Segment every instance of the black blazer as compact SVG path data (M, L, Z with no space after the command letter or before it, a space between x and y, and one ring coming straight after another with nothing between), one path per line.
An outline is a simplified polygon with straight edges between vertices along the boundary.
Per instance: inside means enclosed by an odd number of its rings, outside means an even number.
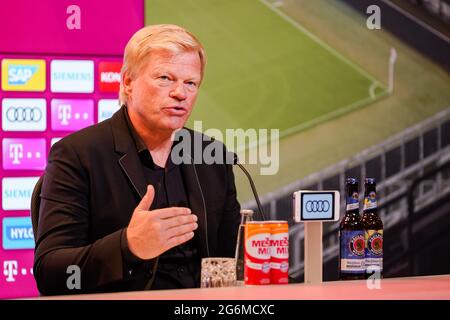
M39 291L44 295L137 290L149 289L154 278L158 259L147 260L130 273L125 269L121 246L122 233L130 221L132 213L146 191L146 183L143 169L133 140L125 119L125 109L121 108L112 118L68 136L53 145L50 152L42 187L38 229L36 239L34 274ZM191 211L197 215L199 228L195 232L195 240L201 257L214 256L234 256L237 233L240 217L232 166L223 164L180 164ZM67 280L74 272L67 269L70 265L77 265L81 272L81 289L68 289ZM191 137L202 134L190 130ZM204 141L203 148L208 144Z

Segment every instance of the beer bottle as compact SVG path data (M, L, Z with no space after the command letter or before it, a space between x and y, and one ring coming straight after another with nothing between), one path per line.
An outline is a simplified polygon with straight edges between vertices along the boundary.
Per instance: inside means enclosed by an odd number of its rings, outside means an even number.
M364 279L365 274L364 259L364 231L360 220L359 209L359 204L358 181L354 178L346 178L346 212L340 223L340 228L339 232L340 242L339 271L339 278L342 280L351 280Z
M364 207L361 222L364 229L365 245L365 256L366 278L370 277L372 274L376 273L381 279L383 274L383 224L377 212L377 204L376 183L374 178L365 178L365 184Z
M236 267L236 282L237 286L243 286L244 284L245 257L245 226L248 222L253 221L253 216L254 212L251 210L245 209L240 210L241 216L241 221L239 226L237 240L235 253Z

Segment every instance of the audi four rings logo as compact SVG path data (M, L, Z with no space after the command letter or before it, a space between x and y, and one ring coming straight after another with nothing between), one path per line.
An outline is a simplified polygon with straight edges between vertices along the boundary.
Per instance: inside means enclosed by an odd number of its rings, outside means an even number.
M327 212L330 208L330 204L328 201L324 200L310 200L306 202L306 210L309 212Z
M39 122L42 118L42 113L40 109L36 107L9 107L6 114L8 120L11 122Z

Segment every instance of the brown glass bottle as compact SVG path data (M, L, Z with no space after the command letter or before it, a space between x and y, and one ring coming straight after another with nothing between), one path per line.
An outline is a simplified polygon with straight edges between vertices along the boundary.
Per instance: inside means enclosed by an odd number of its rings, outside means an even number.
M341 221L339 233L340 243L339 268L339 278L342 280L353 280L364 279L365 274L364 261L364 231L360 220L359 209L359 204L358 181L354 178L346 178L346 211L344 216Z
M365 189L363 213L361 218L361 222L364 230L365 244L365 264L366 272L365 277L367 278L374 274L376 277L383 278L383 223L378 214L377 209L377 204L376 181L372 178L365 178Z

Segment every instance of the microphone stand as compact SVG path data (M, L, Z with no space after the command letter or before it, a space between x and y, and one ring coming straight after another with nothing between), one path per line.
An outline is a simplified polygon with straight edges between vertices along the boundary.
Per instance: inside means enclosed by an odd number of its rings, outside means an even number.
M249 181L252 191L258 207L259 212L262 219L264 221L266 220L262 206L260 202L258 194L256 190L256 188L252 179L249 173L245 168L243 165L238 162L238 159L236 154L234 154L234 164L238 166L244 173Z

